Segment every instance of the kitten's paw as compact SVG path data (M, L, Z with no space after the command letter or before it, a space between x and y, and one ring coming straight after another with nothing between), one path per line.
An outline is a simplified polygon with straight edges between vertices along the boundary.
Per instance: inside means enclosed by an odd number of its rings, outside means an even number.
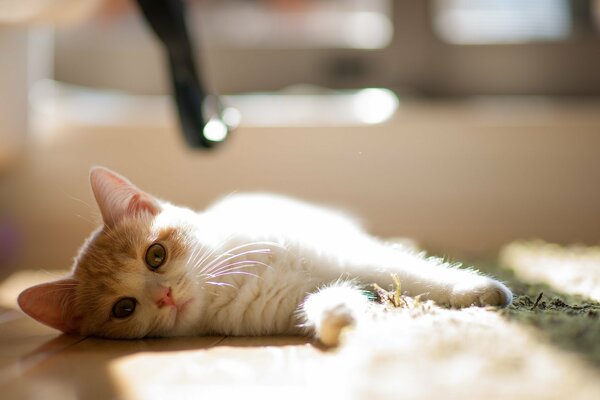
M482 277L474 282L458 284L453 288L450 299L450 303L452 307L459 308L473 306L499 306L503 307L509 305L512 301L512 292L503 284L490 278Z
M322 319L316 333L320 341L327 346L336 346L339 344L341 333L344 328L351 327L356 324L356 319L351 309L344 304L339 304L338 306L324 311L322 315Z
M368 298L359 290L349 284L339 283L333 286L324 288L315 293L309 295L302 306L303 311L306 319L306 326L311 328L315 337L321 341L325 346L337 346L340 341L340 337L344 329L357 325L362 316L364 316L368 306Z

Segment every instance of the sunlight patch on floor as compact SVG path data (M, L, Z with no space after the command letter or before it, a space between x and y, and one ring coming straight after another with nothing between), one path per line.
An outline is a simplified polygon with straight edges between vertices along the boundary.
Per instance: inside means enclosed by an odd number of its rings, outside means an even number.
M494 311L478 308L450 310L433 307L428 311L417 313L400 310L391 312L348 334L346 342L335 359L331 359L327 370L337 370L342 380L351 384L343 386L353 398L391 398L394 393L399 398L443 398L450 392L454 398L521 398L526 399L593 398L600 395L600 385L594 384L595 376L588 366L574 355L562 351L540 340L539 332L507 321Z
M320 351L308 344L301 338L278 338L292 344L277 345L277 338L228 338L218 346L205 350L192 350L162 353L139 353L119 358L111 362L108 367L110 376L126 399L199 398L213 395L220 398L256 398L252 395L260 394L260 398L281 398L304 399L314 397L313 389L321 385L312 385L313 373L321 364Z
M305 343L272 346L262 338L230 338L210 349L163 353L138 353L115 359L109 365L110 376L126 399L151 399L174 396L185 398L197 398L225 393L229 397L246 397L258 393L263 398L279 398L283 393L288 398L331 397L349 399L412 399L445 398L450 392L453 398L520 399L577 399L600 398L600 387L594 370L578 357L540 340L539 331L506 320L493 309L472 308L461 310L444 309L427 302L411 302L404 308L384 311L380 309L353 329L345 332L343 344L337 349L324 351Z
M562 246L541 241L529 241L527 242L515 242L505 247L500 254L500 263L514 271L518 278L530 282L542 282L561 292L583 295L600 302L600 246L593 247L579 246Z

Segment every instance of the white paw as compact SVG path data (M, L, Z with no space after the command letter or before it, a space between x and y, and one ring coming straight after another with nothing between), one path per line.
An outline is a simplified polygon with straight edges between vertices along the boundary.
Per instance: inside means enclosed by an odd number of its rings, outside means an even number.
M315 337L321 341L324 345L331 346L337 346L340 341L340 337L344 329L357 325L360 319L365 315L369 302L367 297L359 290L353 287L349 284L338 284L333 286L324 288L308 296L302 307L306 320L306 325L311 328Z
M503 284L490 278L480 277L478 279L467 283L461 283L454 286L450 298L450 304L452 307L459 308L473 306L508 306L512 301L512 292Z
M322 318L316 329L316 335L323 344L329 346L337 346L339 343L341 334L344 329L356 325L356 320L351 309L344 304L340 304L335 307L324 311L322 315Z

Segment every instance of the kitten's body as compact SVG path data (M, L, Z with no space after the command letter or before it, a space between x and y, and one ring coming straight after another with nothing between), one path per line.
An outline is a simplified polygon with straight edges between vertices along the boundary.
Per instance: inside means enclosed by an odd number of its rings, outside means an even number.
M214 334L237 335L295 334L309 331L328 344L335 344L341 328L355 323L366 310L368 301L358 286L375 283L388 288L393 273L399 277L404 292L409 295L418 295L457 307L473 305L507 305L511 300L510 291L501 283L473 272L454 268L401 247L385 243L365 233L356 222L337 212L278 196L262 194L236 195L228 197L201 213L161 202L140 191L124 179L103 169L92 171L92 183L105 223L83 247L76 261L73 279L59 282L69 287L71 294L58 300L51 300L57 284L31 288L20 296L20 303L24 310L37 319L63 330L112 337L170 336ZM144 264L144 254L152 243L160 243L166 250L166 261L155 270ZM122 319L111 316L111 307L122 297L134 298L137 304L132 315ZM76 319L41 304L64 303Z

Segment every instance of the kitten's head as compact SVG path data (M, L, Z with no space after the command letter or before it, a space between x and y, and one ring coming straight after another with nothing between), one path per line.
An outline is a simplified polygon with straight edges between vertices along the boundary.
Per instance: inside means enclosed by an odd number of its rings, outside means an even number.
M196 215L189 210L161 202L140 190L124 178L106 169L93 168L90 175L91 185L105 224L90 236L76 257L72 277L31 287L21 293L17 301L22 309L36 320L67 333L118 338L134 338L146 336L170 336L185 333L195 318L194 314L198 308L194 287L196 280L191 276L187 264L193 245L192 222Z

